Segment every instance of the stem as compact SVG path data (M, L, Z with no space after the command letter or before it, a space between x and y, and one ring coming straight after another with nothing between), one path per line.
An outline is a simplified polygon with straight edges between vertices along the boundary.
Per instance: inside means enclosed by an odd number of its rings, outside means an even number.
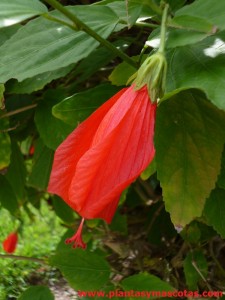
M37 105L38 104L32 104L25 107L23 107L13 111L11 111L2 115L1 117L0 115L0 119L4 118L20 113L25 111L28 110L35 108Z
M56 0L43 0L47 3L51 5L51 6L59 11L74 23L74 30L81 30L85 32L99 42L99 43L107 48L117 56L118 56L129 64L136 68L137 68L137 66L136 62L127 55L119 50L113 45L105 39L103 38L88 26L84 23L66 8L62 5Z
M0 258L6 258L18 260L25 260L39 263L44 264L46 264L45 260L32 257L20 256L16 255L4 254L0 254Z
M196 271L205 283L207 287L209 290L210 291L212 291L213 290L209 283L208 283L206 279L202 273L194 260L193 259L191 263L192 265L195 269Z
M165 48L166 35L167 21L169 5L167 4L166 3L163 11L163 13L161 26L160 41L160 46L158 51L163 54L164 54Z
M134 24L138 27L143 27L154 28L158 28L159 26L160 25L149 23L144 22L140 21L138 21Z

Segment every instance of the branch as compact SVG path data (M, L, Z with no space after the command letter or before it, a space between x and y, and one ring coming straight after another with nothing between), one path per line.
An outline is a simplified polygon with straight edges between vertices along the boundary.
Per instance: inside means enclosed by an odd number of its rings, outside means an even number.
M35 108L37 105L38 104L33 104L26 106L15 110L13 111L8 112L0 116L0 119L4 118L20 113L25 111L28 110Z
M6 258L18 260L25 260L35 262L42 264L46 264L46 261L42 259L31 257L21 256L17 255L5 254L0 254L0 258L4 258L2 259Z

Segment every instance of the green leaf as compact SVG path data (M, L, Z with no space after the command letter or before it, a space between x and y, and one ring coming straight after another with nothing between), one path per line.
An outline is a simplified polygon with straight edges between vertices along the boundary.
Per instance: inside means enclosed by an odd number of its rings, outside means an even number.
M61 24L47 20L41 17L29 22L14 34L11 39L5 42L0 48L0 82L4 83L7 79L15 78L21 81L27 78L35 76L39 74L59 69L77 62L90 54L99 44L97 41L85 33L80 31L76 32L70 28ZM107 7L76 5L77 6L67 7L68 10L76 15L97 33L106 39L113 30L118 21L118 17L111 9ZM53 11L49 15L68 21L68 20L57 11ZM26 45L26 47L21 47L21 45Z
M153 275L146 273L142 273L134 275L133 275L123 280L121 284L122 288L126 291L133 292L139 291L140 295L137 295L137 293L134 297L127 295L130 299L137 299L138 296L141 297L141 291L148 291L151 298L154 299L167 296L167 292L171 292L176 290L171 286L171 285L157 277Z
M170 26L176 28L168 28L167 30L166 43L166 48L168 49L197 43L210 35L214 29L213 25L203 20L203 24L201 26L202 20L201 18L200 25L197 22L195 17L193 21L192 19L192 24L195 20L198 25L191 25L195 28L190 28L191 24L190 26L188 20L186 25L185 23L182 25L174 23L176 22L171 22ZM149 46L155 48L159 48L160 40L160 28L156 28L158 29L153 30L150 35L146 43Z
M121 86L122 85L127 85L130 78L137 70L126 62L123 62L114 68L112 72L109 76L109 79L113 85ZM132 59L137 62L138 62L139 58L139 56L133 56ZM141 61L142 64L146 58L148 55L143 55Z
M118 25L116 26L115 31L119 31L125 27L131 28L129 27L133 26L137 19L143 15L141 14L147 14L150 19L155 13L150 9L149 8L149 1L147 0L146 1L140 0L130 0L126 2L122 0L104 0L96 3L93 5L99 5L103 6L104 5L108 7L114 11L118 16L120 21Z
M19 300L54 300L54 296L50 290L47 286L33 286L31 287L30 287L22 293L18 299Z
M2 132L0 128L0 170L8 166L10 162L11 148L11 143L10 138L7 132Z
M207 223L213 227L221 236L223 238L225 238L225 221L224 217L225 211L225 200L224 202L225 196L225 191L224 189L216 188L211 192L210 196L207 200L205 206L203 214L204 214L207 220Z
M141 174L140 176L142 180L146 180L152 175L156 172L156 164L155 157L150 164L148 166Z
M167 0L168 5L169 3L170 8L173 12L177 10L183 6L185 4L186 0L175 0L177 1L171 0ZM161 1L162 0L156 0L156 3L157 1L160 6Z
M184 28L185 29L202 32L208 33L213 33L213 31L214 27L212 23L207 20L202 19L202 18L190 16L176 16L178 17L174 17L171 24L179 27L179 26Z
M198 222L194 221L193 221L182 230L180 234L184 240L188 242L189 243L193 244L197 244L199 241L201 237L201 230L200 230Z
M11 161L6 174L6 177L10 183L14 191L15 195L16 195L20 203L20 201L24 201L25 195L25 189L26 173L26 169L24 164L24 160L21 152L20 149L17 144L16 141L12 141L12 146Z
M47 147L51 149L55 150L63 140L67 137L69 133L73 130L74 126L73 127L56 118L52 114L52 107L62 99L66 97L62 90L48 90L45 94L44 98L39 104L36 110L35 115L35 123L39 132L40 136Z
M197 285L199 281L200 280L201 280L203 275L204 279L207 275L207 269L208 267L207 262L204 255L202 251L196 250L192 252L189 252L184 261L184 271L186 279L186 282L190 290L196 290L198 289Z
M22 27L21 25L17 24L14 25L9 27L1 28L0 29L0 46L13 35L15 34L20 27Z
M56 255L50 258L50 263L54 266L60 269L63 274L69 283L74 289L79 290L98 290L106 284L109 279L110 273L110 268L107 262L103 257L96 254L87 250L77 249L69 249L69 250L56 253Z
M225 87L224 81L225 75L225 70L223 66L225 62L225 32L223 32L216 36L210 37L192 46L179 47L171 50L168 53L167 59L169 63L168 68L167 83L165 99L182 90L192 88L198 88L202 90L206 93L208 99L212 101L218 108L225 109L225 97L224 99Z
M30 175L28 179L28 185L29 185L41 190L45 190L47 187L51 170L54 154L54 152L50 149L46 147L41 139L39 139L35 144L35 150L33 160L32 170Z
M69 223L73 223L75 218L74 219L74 214L72 209L67 205L65 201L63 201L60 197L56 196L55 195L52 199L53 201L53 205L56 215L60 218L65 222L71 224Z
M121 86L122 85L126 85L128 81L128 80L136 71L136 69L130 65L129 65L125 62L123 62L116 67L115 67L111 74L110 73L109 79L113 85Z
M216 4L214 0L197 0L199 1L194 1L192 4L184 6L184 7L177 11L175 17L180 16L184 17L189 16L205 19L206 21L210 22L215 25L219 27L218 28L222 30L225 29L224 16L225 6L225 2L223 1L216 1Z
M45 5L40 2L36 0L15 0L11 1L5 0L1 0L0 3L0 27L3 27L10 26L30 18L34 16L42 14L47 12L47 9Z
M13 190L12 191L12 187L8 181L4 176L0 174L0 202L2 206L6 209L12 214L16 214L17 211L19 207L18 208L18 204L16 196Z
M70 65L70 66L65 67L52 71L47 72L40 74L37 75L31 78L28 78L19 83L18 81L13 79L6 84L7 91L8 93L25 94L29 94L35 91L42 89L45 85L49 83L53 80L66 76L74 67L74 65Z
M196 90L191 90L182 92L163 102L158 108L155 135L157 174L162 186L165 204L167 210L171 215L172 222L178 226L183 226L187 224L195 218L201 216L205 202L211 191L215 187L215 183L220 170L220 165L225 137L224 126L225 128L225 114L214 106L205 98L203 94Z
M73 74L76 78L76 84L77 84L84 81L90 77L95 73L101 69L113 59L116 55L113 53L108 49L104 47L100 47L96 49L89 55L89 56L81 61L77 66ZM122 40L118 40L113 43L111 43L119 49L119 50L123 51L129 46L129 42Z
M81 122L86 119L89 115L119 90L115 87L109 84L103 84L83 92L77 93L74 95L65 99L59 103L53 106L52 112L54 116L58 118L71 125L76 126Z

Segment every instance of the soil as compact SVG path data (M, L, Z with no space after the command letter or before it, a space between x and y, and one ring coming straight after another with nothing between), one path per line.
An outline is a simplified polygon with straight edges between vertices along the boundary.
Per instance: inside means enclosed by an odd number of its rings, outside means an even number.
M54 295L55 296L55 300L78 300L76 292L71 288L68 285L66 281L62 278L54 284L51 284L49 287Z

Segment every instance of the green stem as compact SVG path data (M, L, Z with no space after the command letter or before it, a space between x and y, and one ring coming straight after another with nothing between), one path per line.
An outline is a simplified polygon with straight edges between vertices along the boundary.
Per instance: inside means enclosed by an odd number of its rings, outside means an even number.
M166 35L167 21L169 5L167 4L166 3L163 11L163 13L161 26L160 41L160 46L158 51L163 54L164 54L165 48Z
M105 39L103 38L88 26L84 23L66 8L62 5L56 0L43 0L47 3L59 11L74 23L74 30L81 30L85 32L99 42L99 43L107 48L117 56L118 56L129 64L136 68L138 67L135 61L132 59L127 55L119 50L113 45Z
M150 23L148 23L140 21L137 21L135 24L135 26L140 27L157 28L159 27L159 25Z
M43 259L40 259L32 257L21 256L8 254L0 254L0 258L4 258L2 259L6 258L18 260L25 260L39 263L43 264L47 264L46 263Z

